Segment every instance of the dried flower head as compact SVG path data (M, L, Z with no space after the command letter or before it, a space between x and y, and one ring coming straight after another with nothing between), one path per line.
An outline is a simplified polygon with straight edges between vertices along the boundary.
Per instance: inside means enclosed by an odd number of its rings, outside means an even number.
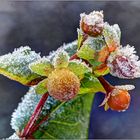
M56 99L60 100L61 101L67 101L75 97L77 94L80 88L80 81L76 75L74 73L67 69L57 69L53 71L48 77L48 81L47 86L49 94Z
M81 17L80 26L84 33L85 33L91 36L96 36L101 35L101 34L103 30L104 22L103 17L104 19L103 12L104 11L97 12L99 11L95 11L91 12L91 13L87 15L84 13L80 14Z
M135 55L136 52L134 47L129 46L131 45L126 45L128 46L122 47L122 46L117 49L116 50L115 52L111 53L111 54L108 59L108 66L110 69L110 73L114 76L121 78L131 79L135 78L140 77L140 61L138 60L138 56Z

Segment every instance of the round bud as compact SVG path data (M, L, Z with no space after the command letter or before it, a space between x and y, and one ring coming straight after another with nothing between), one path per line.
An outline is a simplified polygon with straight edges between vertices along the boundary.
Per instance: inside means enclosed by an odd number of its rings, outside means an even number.
M131 98L128 92L126 91L128 90L124 90L114 89L111 94L107 102L109 106L112 110L119 111L123 111L127 109L128 109L130 102Z
M48 77L48 81L47 86L49 94L56 99L60 100L61 101L67 101L74 98L77 94L80 88L80 81L76 75L74 73L67 69L63 68L64 69L57 69L52 72Z
M94 11L92 12L88 15L84 14L81 14L81 27L84 33L88 34L88 35L96 37L96 36L101 35L101 34L103 30L104 24L103 18L103 14L102 12L98 12Z

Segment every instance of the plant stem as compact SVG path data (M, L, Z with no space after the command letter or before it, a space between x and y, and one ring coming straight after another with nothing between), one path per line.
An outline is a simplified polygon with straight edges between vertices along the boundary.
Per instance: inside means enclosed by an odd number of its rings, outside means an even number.
M99 77L98 78L98 79L103 86L107 93L111 92L114 88L114 86L113 86L108 82L101 76Z
M76 53L70 57L70 60L77 59L79 59Z
M21 138L24 137L26 138L33 127L40 114L41 111L44 105L46 100L47 100L48 96L48 93L47 93L43 94L43 95L40 100L35 109L34 112L30 118L28 122L20 136Z
M36 125L34 125L32 129L29 133L29 137L39 128L41 124L42 124L47 120L49 116L47 116L43 117L43 119Z

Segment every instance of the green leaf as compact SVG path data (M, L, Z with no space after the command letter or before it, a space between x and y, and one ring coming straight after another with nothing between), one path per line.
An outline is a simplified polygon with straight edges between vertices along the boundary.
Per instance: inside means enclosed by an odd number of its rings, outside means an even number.
M47 92L48 90L47 89L47 85L48 79L47 78L45 79L38 83L38 84L35 88L36 93L39 94L43 94Z
M88 62L92 65L94 69L102 64L102 62L97 61L93 59L90 59Z
M114 45L117 47L120 45L120 41L121 33L119 26L116 24L115 24L112 26L110 26L107 22L104 26L103 35L108 46L111 47Z
M96 76L97 77L107 75L110 71L108 67L105 67L99 70L95 70L94 73Z
M40 59L35 62L31 63L29 66L29 67L33 72L43 76L48 76L52 71L54 69L52 64L51 63L47 58L44 57Z
M92 49L96 51L96 52L101 50L103 46L105 46L106 43L103 36L102 35L97 37L92 37L88 36L87 38L83 43L83 45L89 45Z
M80 94L89 93L104 92L105 92L105 90L102 85L96 77L94 77L94 75L90 73L85 74L85 76L82 80L81 83L81 87L79 93Z
M85 94L77 96L75 99L68 101L70 102L63 102L58 105L55 109L51 111L50 115L50 119L47 121L47 125L40 129L34 133L34 137L37 139L87 139L88 137L88 131L91 107L92 105L94 94Z
M81 44L83 40L83 35L80 31L79 29L78 32L78 43L77 41L78 45L78 50L81 46Z
M38 81L39 81L41 77L38 75L34 73L29 69L28 65L33 62L41 58L40 55L31 50L30 48L26 46L27 47L21 47L17 49L16 49L11 53L1 56L0 57L0 74L1 74L11 79L19 82L26 85L30 85L34 84Z
M82 76L86 73L91 72L91 69L84 63L78 60L72 60L74 61L70 61L68 67L68 68L78 76Z
M95 54L95 50L93 49L88 45L82 45L82 47L80 49L77 53L78 56L83 59L87 60L94 59Z
M55 68L66 68L68 65L69 61L69 57L67 52L63 51L59 51L59 53L58 51L53 60L53 64Z
M105 102L104 109L106 112L109 108L109 105L106 103Z

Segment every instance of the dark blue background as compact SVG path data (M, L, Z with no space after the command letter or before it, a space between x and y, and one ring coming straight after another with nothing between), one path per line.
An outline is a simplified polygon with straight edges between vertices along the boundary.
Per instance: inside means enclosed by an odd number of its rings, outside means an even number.
M140 2L136 1L130 2L131 1L117 2L109 1L91 2L49 2L45 1L39 2L40 1L20 2L16 1L10 2L4 1L0 1L0 56L11 51L16 47L23 45L28 45L34 50L43 54L41 55L47 55L51 50L55 50L61 45L65 42L66 43L73 41L77 38L77 34L76 29L79 25L79 14L82 12L89 12L93 10L104 10L105 20L111 24L118 23L122 31L122 39L121 41L123 45L129 43L135 46L138 53L140 56ZM97 108L103 99L103 95L100 93L96 94L96 95L91 114L90 130L89 137L92 138L140 138L140 95L139 90L140 88L139 79L135 80L122 80L113 77L109 75L105 77L113 84L131 83L136 85L136 89L131 92L132 100L130 108L126 112L122 113L115 112L109 111L105 112L102 108ZM10 126L10 122L11 114L21 100L20 98L27 92L28 88L16 82L12 81L8 79L3 76L0 76L0 138L7 137L13 133L13 131Z

